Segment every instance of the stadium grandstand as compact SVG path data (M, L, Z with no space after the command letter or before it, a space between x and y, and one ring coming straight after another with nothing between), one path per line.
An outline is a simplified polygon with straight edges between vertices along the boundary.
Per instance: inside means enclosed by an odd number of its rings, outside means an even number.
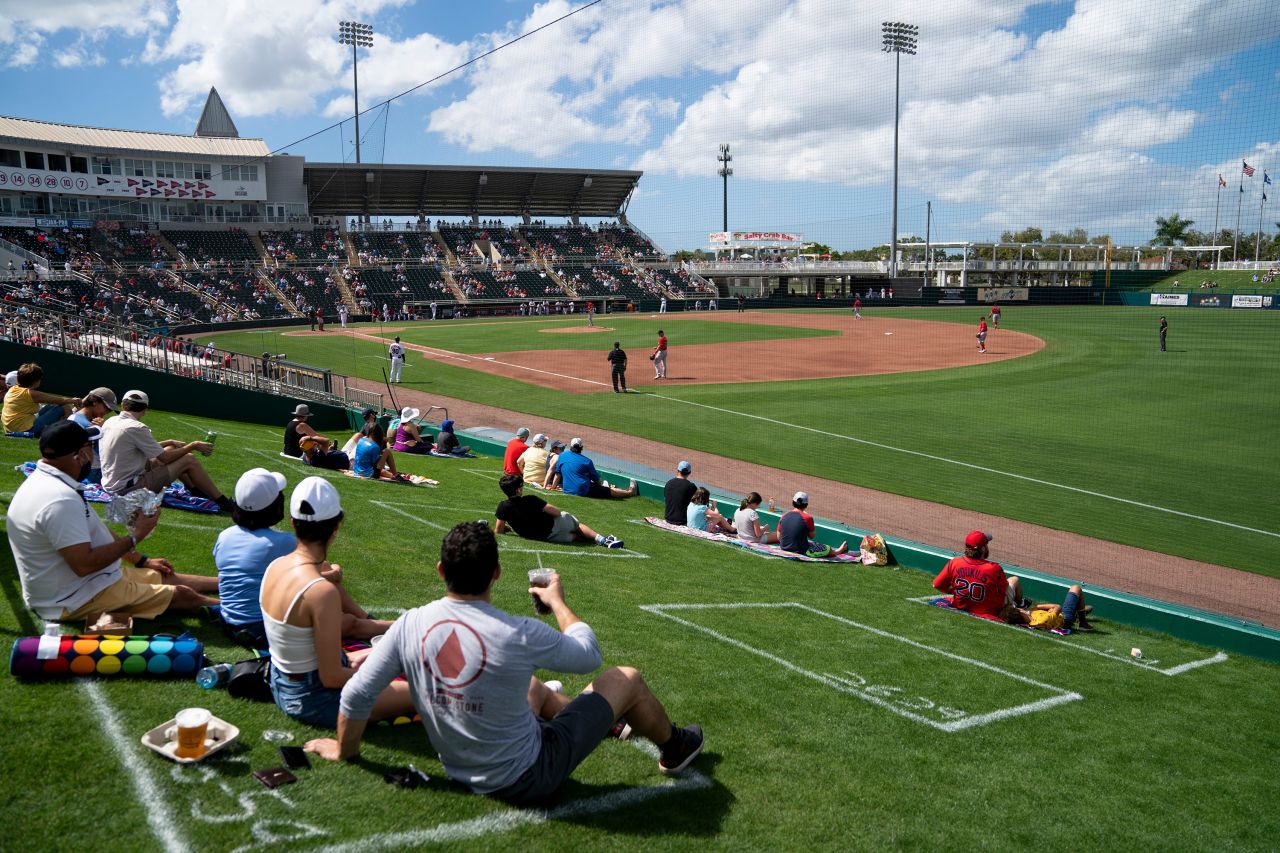
M710 282L670 262L663 250L626 220L626 209L642 173L616 170L324 163L272 152L265 140L241 138L216 89L211 89L193 135L70 126L22 118L0 117L0 260L10 301L41 300L143 323L232 321L335 313L342 304L355 317L390 304L401 315L435 301L447 316L464 304L470 313L513 313L535 300L597 300L609 310L715 290Z

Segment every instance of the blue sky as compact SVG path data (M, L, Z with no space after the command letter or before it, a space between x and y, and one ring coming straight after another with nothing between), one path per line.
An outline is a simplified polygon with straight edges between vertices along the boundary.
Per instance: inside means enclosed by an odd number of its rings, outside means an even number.
M892 155L893 58L879 51L880 21L905 19L921 26L920 53L902 61L900 234L923 233L925 201L933 201L935 240L991 239L1004 230L1085 228L1124 240L1149 240L1156 216L1178 212L1211 230L1219 171L1233 187L1222 203L1234 215L1241 160L1280 173L1280 4L1265 0L1104 0L1040 3L993 0L888 3L832 0L605 0L540 33L362 119L363 157L371 161L644 169L630 217L666 249L700 247L722 221L716 145L733 145L735 175L730 182L730 227L796 230L843 249L888 241ZM59 122L190 133L210 85L217 86L241 132L279 149L350 115L350 54L335 39L337 21L353 17L375 25L375 47L360 55L361 103L365 108L583 5L564 2L385 0L224 0L64 0L42 4L0 0L0 113ZM316 160L352 159L351 122L288 150ZM1245 188L1255 227L1262 170Z

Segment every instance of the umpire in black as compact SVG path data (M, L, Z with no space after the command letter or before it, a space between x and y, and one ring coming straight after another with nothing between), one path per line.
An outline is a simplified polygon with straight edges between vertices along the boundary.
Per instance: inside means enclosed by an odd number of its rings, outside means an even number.
M1168 323L1165 316L1160 317L1159 332L1159 337L1160 351L1165 353L1166 349L1168 327Z
M611 364L611 376L614 393L627 393L625 376L627 364L627 355L621 347L620 342L616 341L606 357Z

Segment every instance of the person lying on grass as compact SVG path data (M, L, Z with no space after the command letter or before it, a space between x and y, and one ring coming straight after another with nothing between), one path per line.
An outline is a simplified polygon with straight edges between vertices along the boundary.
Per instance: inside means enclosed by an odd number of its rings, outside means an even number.
M536 496L523 494L524 480L521 475L504 475L500 480L500 487L507 498L497 506L495 530L496 534L503 534L509 529L526 539L564 544L570 544L575 541L591 541L606 548L617 549L624 547L623 541L612 535L607 536L599 534L579 521L572 515L559 509Z
M1009 577L1008 581L1013 599L1021 603L1022 607L1007 607L1004 612L1007 621L1012 624L1025 625L1033 629L1050 631L1056 634L1069 634L1074 630L1089 632L1095 630L1087 618L1094 608L1084 603L1084 591L1079 584L1070 587L1062 605L1042 603L1035 604L1023 598L1019 577Z
M290 509L297 545L292 552L271 562L262 577L259 604L272 659L271 688L277 706L293 720L330 729L337 725L341 688L350 680L370 650L348 654L341 648L344 623L343 592L334 579L342 570L326 560L344 517L337 489L325 479L313 475L300 482L290 497ZM377 719L411 714L413 706L406 683L385 684L370 699L369 713Z
M402 614L343 690L336 737L308 741L304 748L330 761L357 757L366 723L384 689L403 673L431 745L449 777L476 793L488 795L517 806L540 805L552 797L579 764L607 737L624 737L634 732L658 746L658 770L665 775L681 774L703 750L704 737L700 726L676 727L639 672L629 667L613 667L600 673L577 697L569 698L533 676L536 669L589 674L604 663L595 633L565 603L560 576L552 572L547 587L529 587L529 593L552 610L559 630L532 618L514 616L492 606L492 590L502 575L496 538L487 523L463 522L444 535L436 570L447 588L446 596Z
M733 524L723 517L716 506L711 503L709 490L704 487L697 487L686 509L687 526L693 529L713 533L722 533L736 536L737 531Z

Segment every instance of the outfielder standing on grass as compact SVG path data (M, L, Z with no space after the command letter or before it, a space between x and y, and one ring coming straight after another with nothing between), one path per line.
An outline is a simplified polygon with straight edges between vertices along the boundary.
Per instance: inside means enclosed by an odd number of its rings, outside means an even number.
M607 359L611 364L611 376L614 393L627 393L625 376L627 364L627 356L620 346L620 342L615 341L613 348L607 355Z
M658 344L650 358L654 362L655 374L655 379L661 379L666 378L667 372L667 358L668 342L663 330L659 329L658 332L659 339Z
M401 374L405 358L405 349L400 341L400 337L396 336L393 343L389 346L388 353L391 363L390 382L398 384L401 380Z

